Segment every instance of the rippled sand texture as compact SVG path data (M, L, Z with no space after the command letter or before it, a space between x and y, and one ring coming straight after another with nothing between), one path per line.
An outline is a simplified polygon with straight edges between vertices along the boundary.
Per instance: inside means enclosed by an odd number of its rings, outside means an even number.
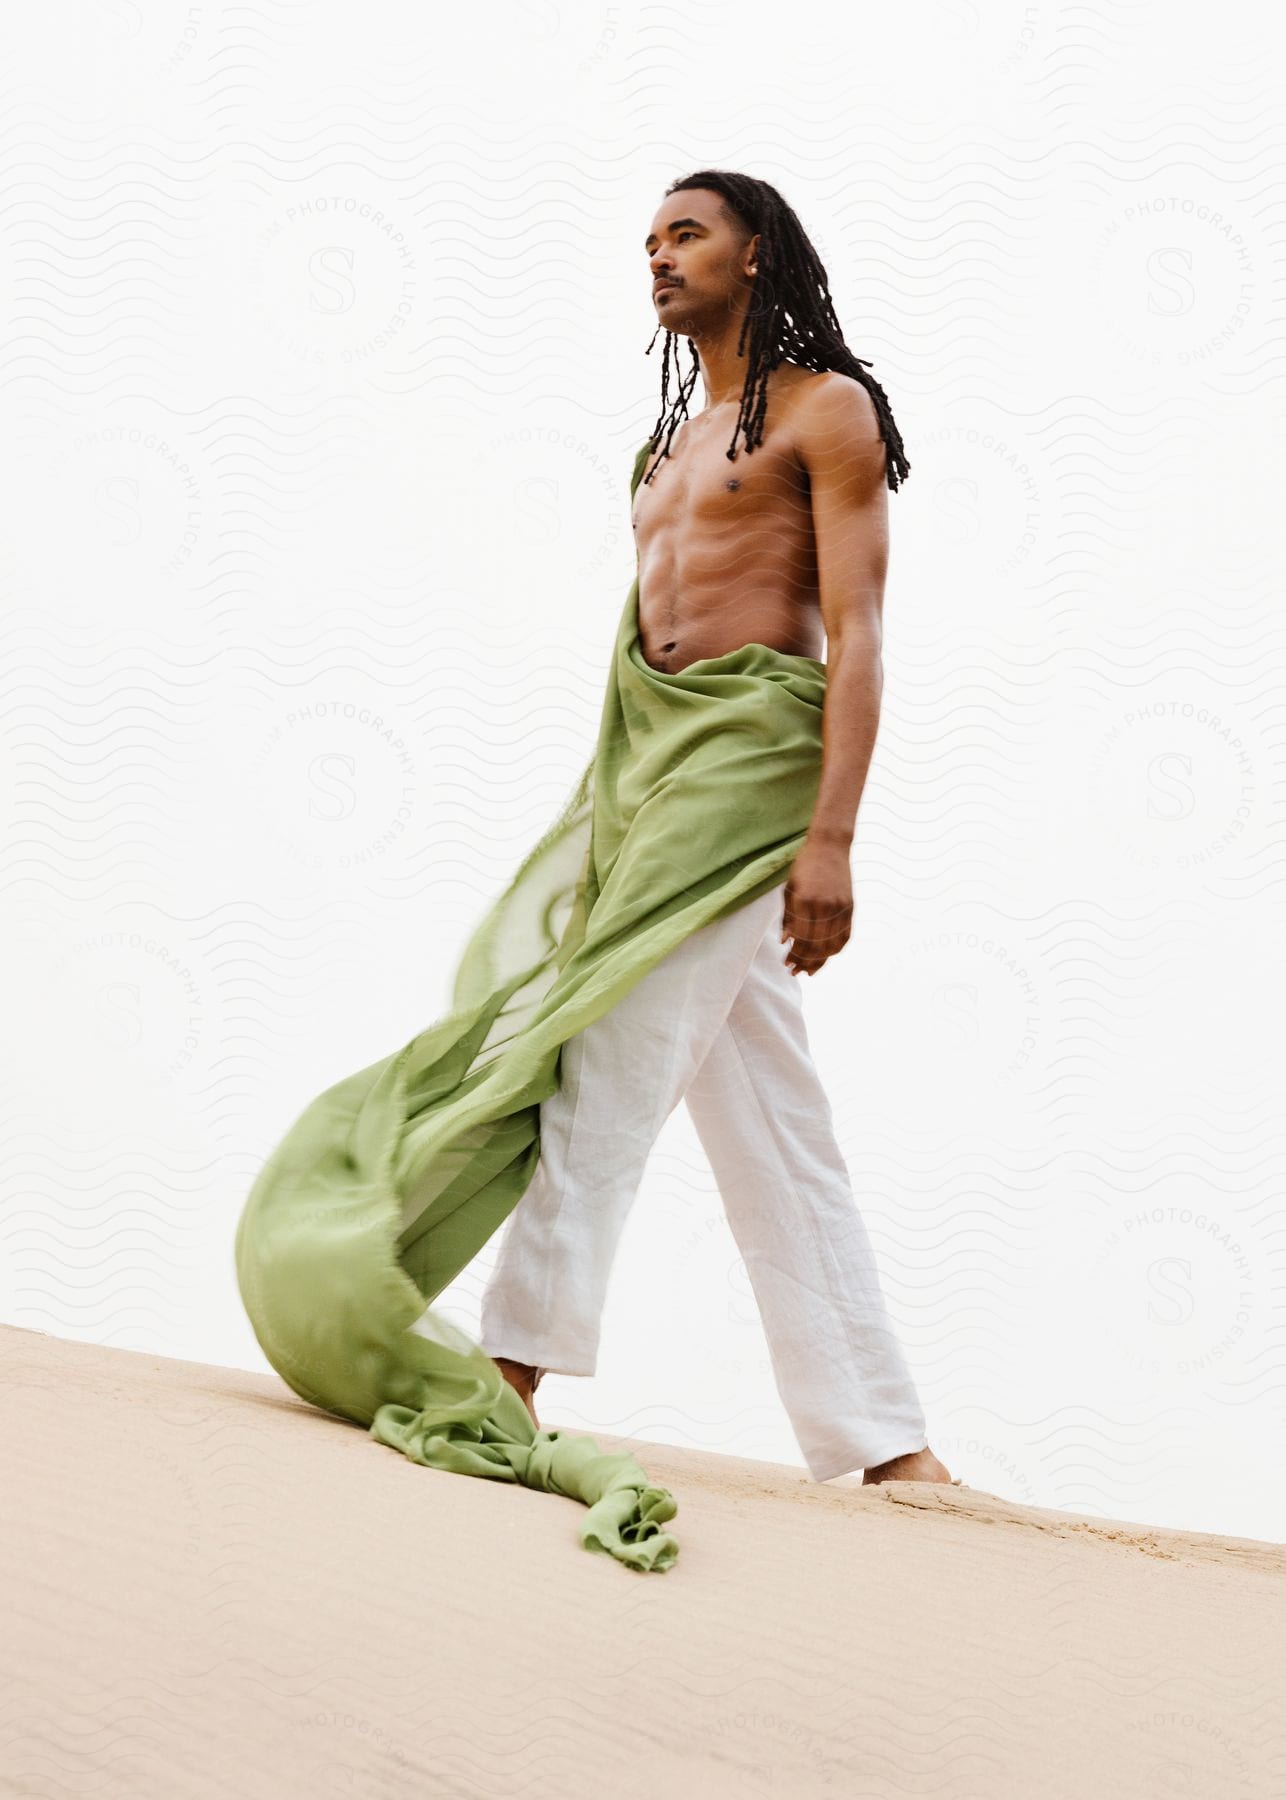
M1280 1796L1286 1789L1286 1736L1277 1674L1286 1658L1286 1550L1276 1544L1128 1525L1014 1505L975 1490L902 1484L863 1490L854 1478L820 1485L783 1466L634 1442L653 1474L680 1494L681 1557L662 1577L583 1555L565 1499L421 1468L295 1398L276 1378L0 1329L6 1478L3 1792L33 1796L121 1792L135 1800L304 1795L601 1798L609 1765L614 1795L736 1797L777 1794L1010 1799L1176 1794Z

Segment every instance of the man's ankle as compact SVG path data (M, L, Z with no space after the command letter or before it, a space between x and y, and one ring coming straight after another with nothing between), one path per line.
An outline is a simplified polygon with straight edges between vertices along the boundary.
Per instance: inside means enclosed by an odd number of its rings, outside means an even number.
M545 1371L543 1368L506 1357L496 1356L491 1359L504 1371L511 1370L530 1383L533 1388L538 1385Z

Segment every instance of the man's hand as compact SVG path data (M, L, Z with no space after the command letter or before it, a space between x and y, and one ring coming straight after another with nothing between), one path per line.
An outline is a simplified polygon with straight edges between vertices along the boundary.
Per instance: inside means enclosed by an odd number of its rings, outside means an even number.
M792 974L813 973L848 942L851 929L853 906L851 869L848 849L840 845L806 840L794 863L785 890L782 941L794 940L785 960Z

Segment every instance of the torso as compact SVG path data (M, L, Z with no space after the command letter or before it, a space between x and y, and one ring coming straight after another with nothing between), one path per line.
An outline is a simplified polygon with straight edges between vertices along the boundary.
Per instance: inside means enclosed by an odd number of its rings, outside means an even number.
M824 637L818 592L816 553L808 477L793 447L791 398L802 383L818 378L813 371L784 363L770 374L763 440L749 455L739 434L735 461L726 459L740 401L709 408L678 426L668 457L662 460L660 443L643 470L658 469L650 486L641 478L634 497L633 520L638 556L638 621L641 655L657 671L675 674L696 660L721 655L751 643L822 660Z

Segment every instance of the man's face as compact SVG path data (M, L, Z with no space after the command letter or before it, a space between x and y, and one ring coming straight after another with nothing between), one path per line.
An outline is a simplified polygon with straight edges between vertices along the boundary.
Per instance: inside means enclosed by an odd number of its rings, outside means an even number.
M645 243L651 279L654 308L667 330L690 335L700 323L726 321L737 297L745 291L751 279L742 266L753 259L754 239L745 245L721 214L721 196L709 190L690 189L665 197L654 215Z

